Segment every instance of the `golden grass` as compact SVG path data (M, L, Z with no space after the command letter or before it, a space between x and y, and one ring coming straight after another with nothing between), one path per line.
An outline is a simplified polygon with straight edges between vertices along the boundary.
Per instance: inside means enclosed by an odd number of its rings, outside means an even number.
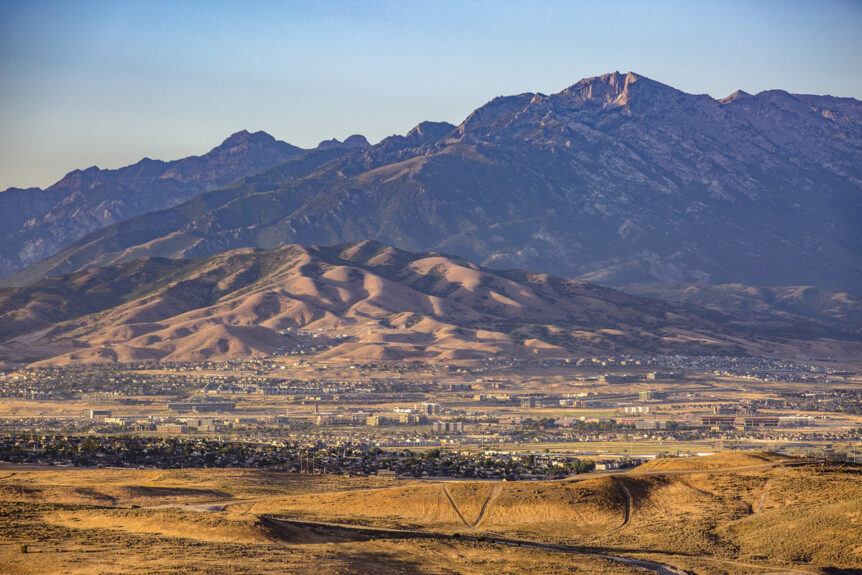
M716 532L737 547L741 558L760 558L767 557L787 562L813 563L847 569L862 566L862 499L851 499L825 504L798 506L769 510L761 514L751 515L718 527Z
M441 484L434 483L375 490L364 490L300 495L261 503L254 508L257 513L278 513L297 518L335 522L339 521L384 526L415 526L460 528L463 524L442 490Z
M297 475L256 470L7 470L0 480L0 573L331 573L635 573L643 571L599 559L464 541L375 539L362 541L357 533L319 534L298 526L294 537L265 526L258 517L267 512L306 520L477 534L501 534L512 537L584 546L613 555L633 554L708 575L797 571L826 574L829 569L862 570L862 471L858 467L818 464L795 466L767 465L781 460L772 454L732 453L662 462L650 471L557 482L435 482ZM628 503L623 488L631 495L630 522L621 529ZM35 553L21 553L22 543ZM223 511L192 511L211 507ZM446 497L444 485L456 506Z
M42 575L48 573L65 573L77 575L151 573L165 574L282 573L400 574L411 573L434 575L461 573L466 575L592 573L603 575L631 575L632 569L604 559L574 555L552 554L542 551L462 541L400 540L384 539L365 541L325 539L296 543L271 539L249 520L221 517L217 514L185 513L172 510L147 511L66 509L28 503L0 503L0 571L5 575ZM29 544L29 553L21 553L21 543Z
M120 530L132 533L152 534L175 538L189 538L199 541L214 542L259 543L270 542L271 538L259 524L256 516L252 515L241 516L237 515L227 516L222 514L170 509L151 510L147 509L115 509L60 510L44 517L47 523L64 527L84 530L95 529L105 529Z
M535 534L544 539L576 543L585 543L597 536L621 524L625 514L625 500L620 491L610 478L599 478L575 483L508 483L503 486L501 495L487 511L482 527L488 530L523 535Z
M738 452L732 451L713 454L707 456L697 457L655 459L637 468L637 472L648 471L707 470L763 465L793 459L786 456L765 452Z

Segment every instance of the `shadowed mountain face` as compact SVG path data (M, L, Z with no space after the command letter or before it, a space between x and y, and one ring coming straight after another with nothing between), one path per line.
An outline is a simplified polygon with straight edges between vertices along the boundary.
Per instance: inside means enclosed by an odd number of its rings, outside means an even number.
M687 94L636 74L614 74L583 80L555 95L529 94L497 98L475 111L458 128L444 123L422 123L405 136L393 136L371 147L343 148L335 158L324 148L226 188L203 194L169 210L139 216L93 233L76 244L6 280L20 286L43 277L147 256L200 257L239 247L273 248L287 243L324 244L372 238L410 250L445 250L492 268L526 268L613 285L665 282L741 283L753 285L815 285L862 292L862 130L862 103L855 100L772 91L751 95L739 92L723 100Z
M250 133L243 131L231 136L207 154L168 162L144 159L133 165L115 170L101 170L96 167L73 171L47 189L10 189L0 194L0 276L5 275L50 255L92 231L139 214L174 206L202 192L222 186L242 176L253 174L281 163L303 152L300 148L277 140L264 132Z
M269 251L242 249L194 260L145 259L46 279L25 288L0 288L0 360L43 361L50 363L153 360L205 360L268 355L294 346L296 335L283 334L289 328L314 330L335 346L324 357L375 359L472 359L493 356L538 358L636 352L743 354L805 349L817 353L817 342L789 348L785 331L783 343L768 343L755 330L725 329L726 318L694 312L587 283L524 271L494 272L461 259L436 253L416 254L368 241L337 246L305 247L290 245ZM833 344L845 346L857 345L847 340ZM339 333L351 338L331 339Z
M714 312L725 318L725 325L742 327L776 335L794 333L798 337L815 337L831 329L846 330L849 334L855 331L857 340L862 334L862 301L852 294L810 286L759 287L736 284L715 285L699 284L634 285L625 287L623 291L635 295L654 298L690 309L701 315L709 317L709 311Z

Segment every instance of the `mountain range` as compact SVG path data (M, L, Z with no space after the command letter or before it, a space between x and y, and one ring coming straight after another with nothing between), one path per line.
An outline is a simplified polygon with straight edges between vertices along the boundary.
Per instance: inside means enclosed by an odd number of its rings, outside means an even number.
M425 121L404 136L391 136L374 145L323 147L299 153L290 148L288 160L163 210L141 214L94 231L63 250L5 278L6 285L24 285L47 276L147 257L198 258L241 247L275 248L289 243L326 244L373 239L414 251L439 250L497 269L520 268L612 285L679 282L773 286L808 285L860 293L862 269L862 102L848 98L789 94L779 89L750 95L740 91L724 99L688 94L634 73L614 73L583 80L554 95L531 93L496 98L471 114L459 126Z
M434 253L415 254L371 241L333 246L306 247L290 245L267 251L245 248L193 260L147 258L45 279L24 288L0 288L0 360L45 365L118 361L181 361L220 360L286 353L304 341L330 348L317 357L348 359L412 359L444 361L487 358L568 358L607 353L778 354L836 355L858 354L862 346L840 330L815 326L818 333L811 333L809 322L799 320L784 327L799 328L808 341L793 340L793 329L785 329L780 339L752 326L735 326L719 313L696 311L586 283L532 272L490 270L457 257Z
M275 139L267 133L242 131L234 134L206 154L167 162L145 158L135 164L114 170L102 170L96 167L73 171L49 188L10 189L0 194L0 276L6 275L51 255L91 232L137 215L174 206L203 192L221 187L243 176L255 174L303 154L308 151ZM361 136L355 136L343 142L328 140L320 144L321 149L349 148L368 144Z

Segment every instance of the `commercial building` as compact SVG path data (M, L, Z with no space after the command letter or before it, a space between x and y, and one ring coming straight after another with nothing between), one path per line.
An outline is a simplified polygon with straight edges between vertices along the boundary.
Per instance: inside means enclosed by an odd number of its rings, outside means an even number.
M662 420L651 420L639 419L635 421L635 428L639 430L662 430L667 428L667 422Z
M89 420L103 421L107 418L111 418L112 414L111 410L103 410L91 409L89 412Z
M521 408L540 408L544 405L542 399L534 396L527 397L522 397L520 403Z
M731 428L735 426L736 419L736 415L706 415L701 417L702 425L707 427L718 428Z
M769 416L749 416L744 418L744 424L745 428L779 428L780 418L776 416L775 417Z
M315 425L330 425L334 423L336 419L334 413L326 413L320 412L322 413L318 413L315 419Z
M426 415L439 415L442 411L442 407L440 403L424 402L420 404L420 411Z
M173 434L182 434L188 432L188 426L174 423L156 424L156 432L160 433Z
M651 407L647 406L623 406L623 412L627 414L642 414L649 413Z
M402 424L414 424L419 423L425 418L419 414L413 413L401 413L398 417L398 422Z
M433 431L438 434L453 433L462 433L464 430L464 426L463 422L447 421L437 421L433 423Z

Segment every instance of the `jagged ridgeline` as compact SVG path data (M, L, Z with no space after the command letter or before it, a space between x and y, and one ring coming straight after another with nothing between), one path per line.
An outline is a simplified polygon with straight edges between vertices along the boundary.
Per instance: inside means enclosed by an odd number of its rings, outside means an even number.
M373 145L325 147L302 153L276 166L158 212L147 213L94 232L59 253L5 279L19 286L49 275L149 256L200 257L239 247L274 248L288 243L323 244L374 239L409 250L441 250L496 269L521 268L615 285L662 282L742 283L752 285L813 285L859 292L862 264L862 104L857 100L769 91L754 95L738 92L724 99L688 94L636 74L614 73L582 81L554 95L528 94L497 98L473 112L460 126L424 122L404 136L393 136Z
M267 133L242 131L234 134L208 153L167 162L146 158L135 164L116 170L102 170L94 166L83 170L75 170L47 189L9 189L0 195L0 277L53 254L91 232L140 214L175 206L203 192L216 189L247 175L252 175L309 152L276 139ZM360 136L352 136L344 142L329 140L321 143L319 149L328 151L321 157L331 157L339 151L369 144Z

